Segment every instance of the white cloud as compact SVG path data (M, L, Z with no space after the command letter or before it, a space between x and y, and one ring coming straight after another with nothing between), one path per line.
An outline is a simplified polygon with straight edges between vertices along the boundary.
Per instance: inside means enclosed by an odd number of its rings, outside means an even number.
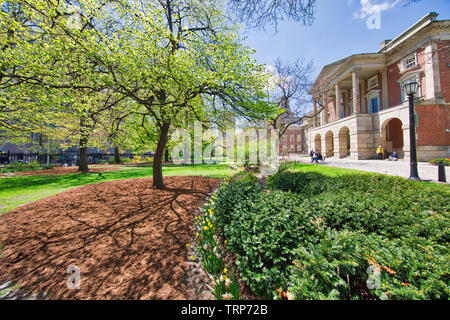
M360 0L361 5L361 9L359 11L354 13L354 17L356 18L363 19L377 12L380 12L388 10L393 8L400 4L400 3L404 1L405 0L386 0L379 2L381 1L375 0Z

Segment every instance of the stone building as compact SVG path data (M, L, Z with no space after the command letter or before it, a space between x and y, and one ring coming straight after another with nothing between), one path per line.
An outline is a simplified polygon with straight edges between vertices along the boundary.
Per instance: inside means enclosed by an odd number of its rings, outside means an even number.
M321 151L324 156L355 159L374 159L377 145L383 145L388 153L396 151L401 159L409 160L410 151L409 130L409 115L408 100L402 89L403 85L412 80L416 81L421 85L415 101L416 125L416 137L418 161L426 161L436 158L449 158L450 132L450 20L437 20L438 13L431 12L393 40L386 40L381 43L381 48L375 53L355 54L324 67L310 90L314 100L314 110L320 111L323 106L323 111L309 121L306 136L308 149Z

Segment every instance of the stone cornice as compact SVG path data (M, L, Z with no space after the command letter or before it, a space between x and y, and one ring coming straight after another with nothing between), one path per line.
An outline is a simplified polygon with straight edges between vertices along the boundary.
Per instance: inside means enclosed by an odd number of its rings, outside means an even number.
M377 67L377 68L381 68L385 66L385 58L384 54L374 53L364 53L362 54L356 54L340 60L332 64L330 64L324 67L312 87L309 93L312 95L316 95L322 92L327 91L338 81L353 71L358 71L362 69Z

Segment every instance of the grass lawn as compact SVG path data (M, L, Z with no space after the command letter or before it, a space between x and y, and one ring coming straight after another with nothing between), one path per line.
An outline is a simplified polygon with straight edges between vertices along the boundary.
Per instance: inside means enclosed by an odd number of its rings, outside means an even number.
M295 162L297 163L289 163L290 170L297 172L312 172L319 173L322 175L332 177L338 177L346 175L358 175L367 176L369 175L385 177L394 177L392 176L382 174L359 170L340 168L322 165L301 163ZM421 189L441 190L445 190L450 192L450 186L447 184L443 184L427 181L418 181L408 180L409 183L416 186ZM407 180L404 178L395 176L396 178L403 179Z
M82 173L62 175L42 175L11 177L4 177L0 178L0 214L7 212L19 206L50 196L57 194L65 190L75 187L90 184L122 179L131 179L152 177L152 167L147 165L143 166L131 166L123 165L122 169L115 171L91 173ZM164 176L202 176L216 178L223 178L233 173L233 170L223 163L218 165L168 165L164 166L163 171Z

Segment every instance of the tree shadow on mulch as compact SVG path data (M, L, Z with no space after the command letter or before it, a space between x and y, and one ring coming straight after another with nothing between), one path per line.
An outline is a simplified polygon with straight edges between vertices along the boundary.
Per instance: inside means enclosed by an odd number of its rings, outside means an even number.
M84 186L72 189L51 197L23 206L3 215L0 219L0 242L4 247L0 260L0 281L11 281L33 292L44 292L52 299L188 299L183 278L187 252L186 245L193 238L190 229L198 208L217 186L218 179L199 177L168 177L164 179L169 190L152 190L152 179L122 180ZM69 289L66 282L73 273L68 273L68 266L77 266L80 271L80 289Z

